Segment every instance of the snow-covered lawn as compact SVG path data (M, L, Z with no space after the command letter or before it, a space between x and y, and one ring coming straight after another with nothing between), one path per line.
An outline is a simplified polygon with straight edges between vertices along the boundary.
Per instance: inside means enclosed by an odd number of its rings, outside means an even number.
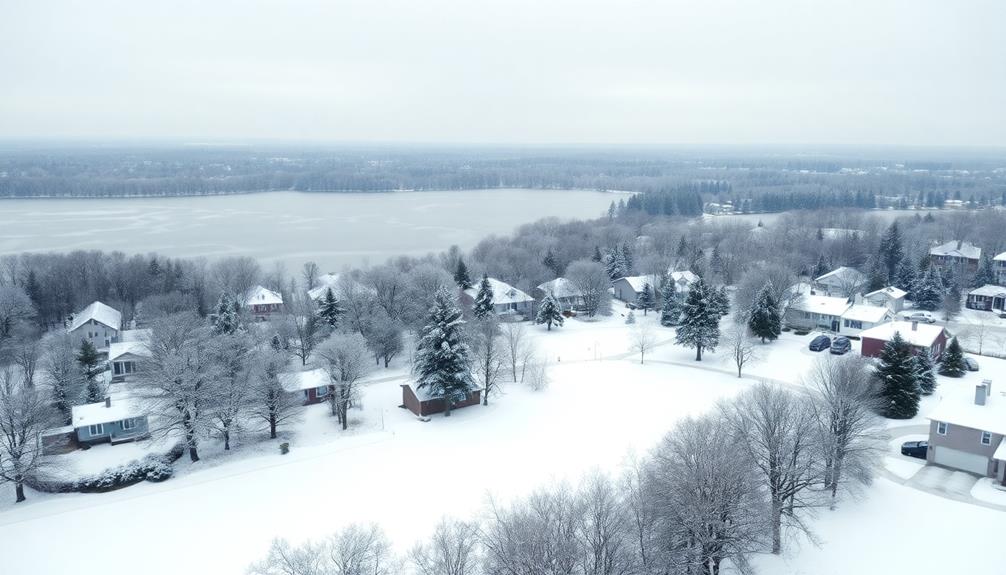
M29 502L14 506L11 487L0 487L0 553L3 575L70 573L85 575L141 569L147 575L176 573L182 564L169 558L183 555L190 572L236 575L265 553L274 536L298 540L324 536L353 521L373 521L382 525L401 552L407 549L445 514L464 517L480 510L488 497L507 499L553 481L576 482L593 468L617 474L631 453L645 453L680 419L703 412L763 377L796 385L815 359L830 356L805 350L810 338L785 334L780 341L764 346L764 356L748 370L754 377L739 379L721 354L710 354L700 365L693 361L693 351L667 345L654 349L643 366L629 349L633 329L618 316L589 323L575 318L551 333L536 325L526 328L549 367L550 386L539 393L512 382L487 407L470 407L424 423L399 407L404 369L375 372L349 433L338 430L325 405L314 405L285 437L292 444L289 455L279 455L278 442L249 435L230 454L216 446L204 446L202 463L192 464L185 457L176 465L177 476L161 484L143 483L112 493L50 495L28 492ZM791 546L785 557L757 559L760 574L909 573L997 572L1005 552L993 546L976 552L973 533L993 533L1005 518L1000 512L928 494L880 478L861 500L844 501L836 512L822 511L814 527L824 546ZM1006 373L1006 361L984 360L983 371L956 381L940 378L941 393L963 393L983 378ZM658 341L671 340L674 331L658 327L656 313L637 317L637 324L651 323ZM919 543L929 541L937 525L944 525L937 550L916 553ZM104 447L110 451L131 447Z
M973 498L986 502L1006 506L1006 487L996 484L994 478L982 478L973 486L970 492Z

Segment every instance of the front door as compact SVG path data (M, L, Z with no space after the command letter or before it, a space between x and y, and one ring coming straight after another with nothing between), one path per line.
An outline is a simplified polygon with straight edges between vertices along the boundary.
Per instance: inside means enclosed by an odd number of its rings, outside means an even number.
M840 324L839 320L835 319L836 320L832 320L831 329L833 331L837 333L840 331Z

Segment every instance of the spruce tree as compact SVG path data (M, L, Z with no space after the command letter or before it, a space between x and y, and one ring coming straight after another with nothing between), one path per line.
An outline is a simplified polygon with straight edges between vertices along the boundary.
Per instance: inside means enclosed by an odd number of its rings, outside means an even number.
M879 395L881 414L885 417L893 419L910 419L918 413L920 389L917 379L912 347L901 336L899 332L895 332L894 337L885 344L880 356L880 363L875 372L880 384Z
M895 276L898 267L905 255L900 232L897 221L894 220L881 239L879 250L882 264L887 276L891 278Z
M885 265L880 258L870 257L867 266L867 283L864 289L867 293L882 289L888 284L888 278L894 276L888 276Z
M104 400L104 390L101 382L99 378L102 372L101 363L101 358L96 348L90 340L84 339L76 356L76 359L81 369L81 373L84 378L83 401L86 403L95 403Z
M604 259L599 247L595 246L594 254L592 255L591 260L598 263L602 263Z
M562 266L559 262L557 257L552 249L550 247L542 261L542 264L548 269L557 277L561 275L563 271Z
M951 377L962 377L966 372L966 366L963 351L956 337L954 337L944 352L941 361L939 369L939 374Z
M699 278L691 287L684 302L681 322L677 329L676 336L676 344L696 349L696 361L701 361L703 350L714 351L719 339L719 321L721 316L717 307L715 289L707 286L703 279Z
M914 301L914 289L916 285L917 279L916 267L912 264L911 259L906 257L900 262L893 284L894 286L906 292L908 299Z
M630 246L627 243L622 245L621 250L621 262L623 271L623 275L631 275L634 268L634 257Z
M465 400L475 384L471 369L471 351L466 341L463 330L464 322L461 310L457 307L451 294L446 288L441 287L435 293L425 326L421 330L414 367L417 389L425 390L431 397L444 399L445 405L445 416L450 416L451 405Z
M828 273L829 267L826 260L824 255L822 254L819 258L814 270L814 278L819 277Z
M767 282L759 292L756 297L749 314L748 327L755 336L761 338L762 343L777 339L781 333L782 322L777 303L772 292L771 282Z
M318 309L316 313L317 317L332 328L338 327L340 317L345 311L334 293L333 289L330 286L323 297L318 300Z
M922 278L918 281L913 291L915 308L931 311L938 309L943 300L943 295L942 284L935 266L929 266Z
M986 253L982 259L971 284L972 288L979 288L985 285L994 284L996 283L992 260Z
M494 313L494 303L493 305L494 294L490 283L487 274L484 274L479 287L474 303L472 311L474 317L479 320L485 319Z
M241 328L238 302L232 300L230 296L227 292L222 292L214 309L210 316L211 323L213 327L213 332L218 335L226 335L231 334L237 331Z
M724 317L730 313L730 300L726 290L726 286L722 285L715 289L714 296L714 301L716 308L716 310L720 317Z
M677 326L680 321L683 308L683 302L681 294L675 290L673 284L668 283L662 293L662 301L660 322L662 326L669 327Z
M629 310L626 316L625 323L627 325L631 325L636 323L636 321L634 313L632 310Z
M559 326L563 325L564 319L560 305L551 294L547 294L541 303L535 321L536 324L546 324L549 332L553 324Z
M931 355L928 350L920 350L914 357L914 368L917 381L922 395L931 395L934 393L937 383L934 370L934 364Z
M656 301L654 291L649 282L645 282L641 291L637 298L637 304L644 312L644 317L648 310L654 308Z
M456 284L463 290L471 288L473 284L472 284L467 267L463 260L459 258L453 278Z
M616 249L605 255L604 260L605 269L610 279L615 280L626 275L623 260L620 250Z

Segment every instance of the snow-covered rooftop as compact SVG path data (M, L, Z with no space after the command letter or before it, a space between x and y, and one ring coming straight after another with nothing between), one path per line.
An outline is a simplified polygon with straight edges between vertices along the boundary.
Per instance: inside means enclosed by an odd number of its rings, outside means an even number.
M74 331L88 322L92 319L108 327L118 330L121 328L122 318L121 313L117 310L99 301L95 301L90 304L83 310L74 316L73 320L70 327L70 331Z
M431 395L429 387L426 387L419 389L413 381L402 385L410 388L413 392L419 401L426 401L437 398ZM476 384L469 390L472 392L484 389Z
M262 286L257 286L251 289L249 294L246 298L245 303L246 306L258 305L281 304L283 303L282 295L274 291L268 289Z
M987 398L985 405L978 405L974 403L974 394L966 395L958 394L946 397L927 415L928 419L935 421L940 421L984 431L1006 435L1006 395L1002 389L997 389L993 384L991 392Z
M635 292L639 293L643 291L645 285L648 283L652 290L656 290L660 285L660 278L656 275L643 275L639 276L628 276L621 278L626 281Z
M878 339L884 341L890 341L896 332L901 334L902 339L915 346L929 347L944 330L943 326L907 321L891 321L860 332L860 337Z
M857 283L865 281L867 276L853 268L843 266L817 277L814 282L825 283L832 281L847 283Z
M930 255L939 256L943 256L958 257L977 260L981 255L981 248L965 241L951 241L940 245L932 247L929 251Z
M790 304L788 308L798 311L808 312L834 316L841 316L851 306L847 298L818 295L803 294Z
M106 402L102 402L73 406L71 411L72 425L76 428L91 425L112 422L143 415L143 411L134 400L127 398L112 398L110 406L106 406Z
M697 281L699 277L691 271L685 270L683 271L670 271L668 275L674 283L684 283L689 285Z
M1006 252L1003 252L998 254L992 259L995 261L1006 261Z
M579 297L582 295L580 290L572 282L565 278L560 277L545 283L538 286L538 289L545 293L550 294L557 298Z
M903 299L908 294L905 291L893 286L889 286L866 294L867 298L877 295L884 295L892 299Z
M331 288L336 296L339 296L337 286L339 279L339 274L327 273L317 277L318 286L308 291L308 295L312 300L316 300L326 295L328 289Z
M886 307L862 304L856 304L848 308L842 315L843 319L876 323L882 321L886 317L892 317L893 313Z
M967 293L970 295L974 295L990 297L1006 295L1006 287L991 284L987 284L979 288L977 288Z
M1006 436L1000 441L999 445L993 455L993 459L1002 461L1006 461Z
M500 305L528 302L533 301L533 298L524 292L502 281L489 277L488 280L493 293L493 304ZM482 281L478 279L472 287L465 290L465 293L474 299L476 298Z
M294 392L321 387L330 383L327 372L320 368L312 370L279 374L278 378L281 386L286 392Z
M148 357L150 354L146 341L137 341L128 341L114 342L109 345L108 356L108 361L113 361L127 354L130 354L141 357Z

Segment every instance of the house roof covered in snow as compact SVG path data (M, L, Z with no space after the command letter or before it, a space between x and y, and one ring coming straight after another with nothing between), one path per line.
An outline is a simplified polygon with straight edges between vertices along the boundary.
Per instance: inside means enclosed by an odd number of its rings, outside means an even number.
M680 271L669 271L669 278L677 284L690 285L698 280L699 278L696 274L688 270L684 270Z
M886 307L863 304L855 304L850 307L842 314L842 318L854 321L877 323L887 318L893 317L893 313L890 309Z
M245 306L259 305L282 304L283 302L282 295L276 292L259 285L251 289L245 300Z
M859 335L863 338L871 338L889 342L897 331L903 339L914 346L923 347L930 347L943 331L944 327L937 325L906 321L891 321L863 331Z
M83 310L74 316L73 320L70 327L70 331L74 331L89 322L90 320L94 320L108 327L118 330L121 328L122 318L121 313L117 310L99 301L95 301L90 304Z
M973 295L990 297L1006 295L1006 287L988 284L970 291L967 295Z
M107 423L144 415L143 411L138 403L129 398L112 398L109 406L104 401L102 402L73 406L71 412L72 426L77 428L89 425Z
M560 277L545 283L538 286L538 289L545 293L550 294L557 298L581 297L581 291L572 282L565 278Z
M410 383L400 384L404 387L409 387L419 401L427 401L438 398L431 395L429 387L417 388L417 384L414 382L408 382ZM477 385L473 385L470 389L469 393L472 392L482 390L483 388Z
M125 355L129 354L140 357L149 357L150 353L146 341L137 341L126 341L114 342L109 345L108 356L108 361L113 361Z
M533 301L533 298L524 292L502 281L489 277L488 280L493 293L493 301L494 305L503 305L507 304L528 302ZM476 298L481 284L481 280L477 280L471 288L464 290L467 295L474 299Z
M972 393L948 395L928 414L927 418L934 421L940 421L984 431L1006 435L1006 395L1002 395L1004 390L998 390L993 387L986 400L985 405L975 405L974 400L974 386L970 387Z
M803 294L790 303L789 308L798 311L808 312L834 316L841 316L850 306L848 299L843 297L836 297L819 295Z
M995 261L1006 261L1006 252L1003 252L998 254L992 259Z
M944 256L957 257L976 260L980 258L981 254L981 249L969 242L956 240L932 247L929 252L932 256Z
M316 300L326 295L328 289L331 288L336 296L339 296L337 286L339 279L339 274L327 273L317 277L318 286L306 292L312 300Z
M281 386L286 392L294 392L321 387L330 384L329 377L327 373L324 369L318 368L312 370L279 374L278 379Z
M878 295L883 295L895 300L904 298L907 294L905 291L893 286L889 286L869 293L864 297L869 298Z
M864 282L867 278L863 273L853 268L843 266L817 277L814 281L820 283L841 283L852 284Z
M999 445L993 455L993 459L1002 461L1006 461L1006 436L1001 441Z
M643 291L645 285L648 283L652 290L656 290L660 285L660 278L656 275L643 275L639 276L628 276L619 278L626 281L635 292L640 293Z

